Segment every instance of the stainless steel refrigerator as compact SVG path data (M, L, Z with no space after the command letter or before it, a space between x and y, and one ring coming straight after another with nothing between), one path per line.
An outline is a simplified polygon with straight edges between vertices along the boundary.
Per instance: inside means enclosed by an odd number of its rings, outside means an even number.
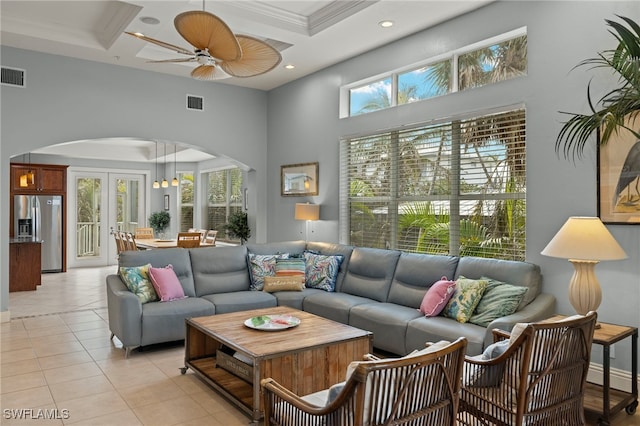
M41 260L41 266L42 272L62 272L62 250L63 236L62 209L62 195L16 195L14 199L14 236L18 239L33 239L41 242L42 255Z

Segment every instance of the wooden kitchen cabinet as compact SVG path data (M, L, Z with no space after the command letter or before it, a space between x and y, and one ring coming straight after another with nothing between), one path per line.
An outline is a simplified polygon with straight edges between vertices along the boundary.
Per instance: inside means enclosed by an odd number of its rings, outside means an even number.
M36 290L37 286L41 284L41 243L34 241L21 241L11 240L10 245L9 274L9 291L11 292Z
M11 190L13 194L62 194L66 192L66 172L67 166L38 164L21 164L13 163L11 166ZM34 183L28 182L26 187L20 186L20 176L26 174L30 169L34 174Z

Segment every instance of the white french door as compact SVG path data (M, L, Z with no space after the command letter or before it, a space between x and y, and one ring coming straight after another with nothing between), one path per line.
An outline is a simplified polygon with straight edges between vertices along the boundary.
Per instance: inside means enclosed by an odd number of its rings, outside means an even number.
M145 226L148 201L146 195L146 173L132 173L128 171L106 171L75 169L70 169L68 175L69 186L68 191L68 235L67 260L69 267L82 267L105 266L117 263L115 241L110 234L111 228L134 233L135 227Z

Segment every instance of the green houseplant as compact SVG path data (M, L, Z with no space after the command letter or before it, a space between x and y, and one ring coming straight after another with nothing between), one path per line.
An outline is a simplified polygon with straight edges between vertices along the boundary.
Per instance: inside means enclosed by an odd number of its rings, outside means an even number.
M599 52L596 57L582 61L575 67L586 66L610 70L618 79L618 87L610 90L594 103L590 91L591 83L587 87L587 97L591 111L591 114L566 113L572 116L563 126L556 140L556 153L562 152L565 158L581 158L585 145L592 134L602 128L600 143L605 145L612 135L622 128L627 129L640 139L640 133L634 123L639 116L640 108L640 25L629 18L619 16L625 23L606 20L607 25L612 28L608 31L617 39L618 43L616 49ZM635 130L628 127L630 125L635 126Z
M235 212L229 216L229 222L225 225L225 229L228 231L231 236L240 239L242 245L251 237L251 231L248 224L248 218L247 213L243 212Z
M163 233L165 229L169 226L170 222L170 216L169 212L165 211L159 211L151 214L148 219L149 220L149 224L154 230L158 234Z

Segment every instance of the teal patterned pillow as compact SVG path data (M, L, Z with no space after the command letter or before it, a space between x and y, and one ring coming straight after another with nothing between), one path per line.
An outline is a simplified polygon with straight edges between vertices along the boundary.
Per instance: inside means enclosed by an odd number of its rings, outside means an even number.
M478 304L474 313L468 321L474 324L486 327L495 319L505 316L510 315L516 311L521 301L528 289L527 287L518 286L491 279L486 277L480 278L488 281L488 285L483 296Z
M119 267L119 273L122 279L129 290L137 296L142 304L159 300L156 292L150 279L149 270L152 264L148 264L138 267Z
M444 316L452 318L461 323L468 322L483 295L488 284L488 280L473 280L460 276L456 281L456 289L454 294L447 304L443 311Z
M324 290L330 292L334 291L340 266L344 258L342 255L324 255L315 253L308 251L304 252L305 265L306 287Z
M276 268L276 259L284 259L289 258L289 253L270 255L260 255L249 253L248 258L250 277L251 282L250 289L256 291L262 291L264 284L264 276L275 276Z

